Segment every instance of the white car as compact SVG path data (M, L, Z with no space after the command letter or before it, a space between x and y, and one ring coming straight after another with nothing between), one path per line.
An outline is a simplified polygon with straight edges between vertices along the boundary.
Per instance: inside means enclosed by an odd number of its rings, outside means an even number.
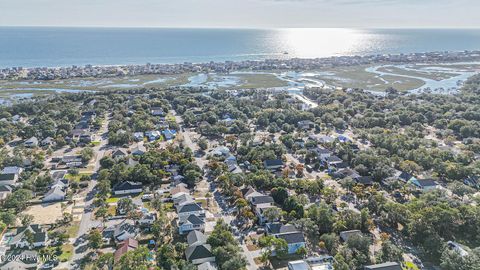
M154 198L154 194L146 194L142 195L141 199L144 201L148 201L153 199Z

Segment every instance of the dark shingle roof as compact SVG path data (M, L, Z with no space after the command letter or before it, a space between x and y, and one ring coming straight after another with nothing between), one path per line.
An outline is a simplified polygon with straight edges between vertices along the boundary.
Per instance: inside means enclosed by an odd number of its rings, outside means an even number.
M15 178L15 174L11 173L7 174L0 174L0 181L7 181L14 180Z
M179 224L180 226L186 223L190 223L194 225L199 225L204 223L204 222L201 218L197 216L192 214L193 215L190 215L186 218L182 218L179 220Z
M207 244L204 244L200 245L196 245L190 246L185 250L186 258L190 261L199 259L213 257L213 255L211 251L211 246Z
M274 166L272 167L279 166L283 166L283 161L279 159L276 159L272 160L266 160L265 159L264 164L267 168L268 167Z
M142 184L140 182L136 182L126 181L125 182L121 182L115 185L113 188L114 191L119 190L127 190L136 189L140 189L142 188Z
M267 195L262 195L264 196L257 196L252 198L252 204L256 205L260 204L269 203L273 203L274 201L272 197Z
M273 234L277 234L291 232L296 232L297 230L295 226L290 224L287 224L285 225L281 223L277 222L273 223L271 223L267 224L267 227L268 233Z
M205 235L201 232L197 230L193 230L195 231L191 231L187 236L187 243L190 245L197 244L201 244L206 243L207 239Z
M305 242L304 236L302 232L287 232L289 233L284 233L276 235L277 239L278 238L284 239L287 243L288 244L298 243Z
M198 203L186 203L188 204L181 205L179 208L178 213L186 213L191 212L204 210L203 209Z

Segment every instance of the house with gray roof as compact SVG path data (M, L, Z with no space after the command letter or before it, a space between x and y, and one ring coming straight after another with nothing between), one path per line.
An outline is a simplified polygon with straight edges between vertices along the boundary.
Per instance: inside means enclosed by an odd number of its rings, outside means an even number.
M48 240L48 236L45 230L39 224L33 224L28 226L22 227L18 227L10 241L8 243L9 246L22 249L28 248L29 249L34 248L45 247Z
M190 214L192 215L179 217L178 227L179 229L179 234L184 234L194 230L199 230L203 231L205 227L205 222L203 218L193 214Z

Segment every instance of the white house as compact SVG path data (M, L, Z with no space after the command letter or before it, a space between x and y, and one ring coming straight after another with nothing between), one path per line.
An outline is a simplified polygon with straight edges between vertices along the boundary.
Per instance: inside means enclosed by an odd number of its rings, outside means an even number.
M142 226L147 226L151 225L155 222L156 218L156 217L155 213L145 213L138 221L138 223Z
M66 195L65 191L59 186L54 186L46 193L42 200L42 202L46 203L49 202L62 201L65 199Z
M179 217L178 227L179 229L179 234L184 234L194 230L203 231L205 227L205 221L200 217L193 214L190 214L192 215Z
M204 217L205 215L205 211L199 204L194 202L189 202L191 203L186 203L178 206L177 209L177 214L181 220L181 218L185 218L191 215L195 215L200 217Z

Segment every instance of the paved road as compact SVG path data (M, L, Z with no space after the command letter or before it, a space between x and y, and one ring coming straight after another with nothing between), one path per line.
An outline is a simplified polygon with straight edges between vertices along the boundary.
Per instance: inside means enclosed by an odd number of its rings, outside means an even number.
M94 172L98 172L100 166L100 162L101 158L105 155L106 147L108 144L108 123L111 121L108 117L96 135L100 137L100 144L92 148L96 154L94 168ZM90 229L102 224L98 221L94 220L92 211L86 212L84 211L81 218L78 232L77 237L71 240L72 244L79 238L86 235ZM89 208L93 201L95 192L94 191L97 182L94 178L89 184L89 185L84 193L81 194L85 197L80 198L77 200L84 204L84 208ZM88 250L86 247L86 240L85 243L74 247L74 252L72 258L70 262L72 268L77 268L77 262L83 258Z

